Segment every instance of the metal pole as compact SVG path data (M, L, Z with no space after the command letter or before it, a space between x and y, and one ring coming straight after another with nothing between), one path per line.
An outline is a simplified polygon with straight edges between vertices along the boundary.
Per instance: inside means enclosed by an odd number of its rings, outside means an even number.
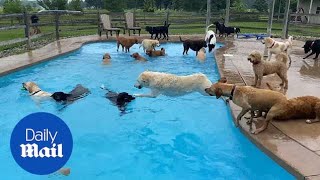
M286 0L285 12L284 16L283 27L282 34L282 38L286 39L288 36L288 30L289 18L290 4L290 0Z
M269 9L269 15L268 24L267 33L270 37L272 30L273 19L274 13L274 8L276 0L273 0L271 4L270 2Z
M226 0L226 9L225 22L225 26L228 26L229 22L230 10L230 0Z
M308 14L311 14L312 8L313 0L311 0L310 3ZM308 16L308 24L310 21L310 16Z
M211 0L207 0L207 12L206 23L206 27L208 27L210 23L211 15Z

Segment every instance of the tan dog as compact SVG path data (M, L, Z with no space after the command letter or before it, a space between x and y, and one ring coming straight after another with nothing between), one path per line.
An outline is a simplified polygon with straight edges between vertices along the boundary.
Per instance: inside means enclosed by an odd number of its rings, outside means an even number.
M158 40L144 39L139 47L139 49L142 45L144 52L149 49L151 49L155 50L155 47L159 47L160 45L159 41Z
M203 46L199 51L197 55L197 59L202 60L200 61L204 61L206 58L206 50Z
M286 101L276 103L269 111L267 114L265 124L264 122L263 126L257 129L252 133L257 134L263 131L267 128L269 123L273 120L278 120L299 119L314 119L312 120L306 120L306 123L320 122L320 99L316 97L312 96L303 96L301 97L294 98Z
M132 53L134 54L130 55L132 57L136 60L142 61L146 61L147 60L138 53Z
M148 49L146 52L146 54L150 56L151 57L161 56L165 56L165 49L163 48L160 49L162 50L156 50Z
M123 52L125 48L125 52L129 52L130 48L135 44L138 44L138 39L135 37L121 37L117 36L117 51L118 51L121 44L122 48L122 50Z
M263 77L263 76L276 73L281 79L282 81L283 82L279 85L284 85L284 89L288 89L287 68L286 64L288 60L288 56L284 53L281 53L276 56L277 61L271 61L271 62L263 60L261 55L258 51L254 51L248 56L248 60L252 63L253 69L255 76L255 81L253 86L260 88Z
M103 63L106 64L110 63L111 57L109 53L107 53L103 55Z
M255 111L259 110L261 112L268 112L272 106L279 102L287 101L287 99L282 93L270 90L264 89L259 89L249 86L237 86L233 84L229 84L225 83L225 80L218 80L220 81L214 84L209 88L205 89L206 93L212 96L216 96L216 98L220 98L222 96L228 97L238 106L242 107L242 111L240 113L237 117L236 122L236 126L238 126L241 119L247 112L251 111L251 121Z
M33 82L24 82L26 83L22 83L24 89L28 90L30 94L30 96L39 97L50 97L52 94L41 90L37 84Z
M272 60L271 59L272 54L279 54L284 52L285 53L288 55L290 55L292 47L292 43L293 37L291 36L284 42L280 42L276 41L270 37L266 38L264 42L268 50L268 61Z

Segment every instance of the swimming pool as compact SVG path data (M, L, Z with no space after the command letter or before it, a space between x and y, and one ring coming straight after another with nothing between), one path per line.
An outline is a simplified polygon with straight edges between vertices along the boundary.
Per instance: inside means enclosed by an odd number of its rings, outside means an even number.
M17 165L10 153L10 135L17 122L25 116L33 112L49 112L57 115L67 123L73 135L74 141L73 152L66 166L71 168L70 179L226 179L294 179L291 175L256 147L234 126L229 108L220 100L195 93L180 97L138 98L127 107L127 114L121 116L119 110L104 98L105 91L99 88L102 83L110 89L116 91L126 91L132 94L145 92L149 89L138 90L133 86L139 74L145 70L160 71L183 75L199 72L203 72L213 81L217 81L219 77L217 68L212 54L208 55L207 61L203 64L195 60L195 52L189 51L189 56L182 56L182 43L168 43L162 45L167 51L167 57L151 58L147 63L135 62L128 53L116 52L116 45L112 42L87 44L77 51L57 58L53 61L43 63L5 76L0 78L0 129L1 135L0 142L1 176L10 179L43 179L43 176L38 176L27 173ZM44 101L36 103L31 99L26 91L21 91L21 83L27 81L36 81L43 90L51 92L58 91L70 91L76 84L80 83L91 90L91 94L62 110L58 104L52 101ZM112 59L111 65L101 65L102 55L106 52L110 52ZM136 44L130 52L143 52ZM61 179L59 175L48 175L54 179Z

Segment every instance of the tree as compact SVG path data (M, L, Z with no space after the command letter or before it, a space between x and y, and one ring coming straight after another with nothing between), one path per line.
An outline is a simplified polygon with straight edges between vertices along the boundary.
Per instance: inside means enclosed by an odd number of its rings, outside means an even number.
M86 6L86 7L93 8L103 8L104 6L104 1L102 0L85 0Z
M3 4L3 12L6 13L19 13L23 12L24 9L21 1L19 0L5 0Z
M144 11L147 12L154 12L155 8L155 0L144 0Z
M69 4L69 8L67 9L78 11L82 11L81 2L83 1L79 0L71 0Z
M172 5L173 9L178 10L182 9L183 1L184 0L173 0Z
M38 4L42 7L47 10L66 10L67 8L67 6L68 0L37 0Z
M242 0L235 0L232 4L232 8L238 12L242 12L245 11L246 7Z
M253 8L257 9L259 12L267 12L268 10L268 2L267 4L266 0L255 0L254 5L253 3Z
M125 7L126 9L125 1L123 0L104 0L104 8L110 11L115 12L120 12L124 11Z

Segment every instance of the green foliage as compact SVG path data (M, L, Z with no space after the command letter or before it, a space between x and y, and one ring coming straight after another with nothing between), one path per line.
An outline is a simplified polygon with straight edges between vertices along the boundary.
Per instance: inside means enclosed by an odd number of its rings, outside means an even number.
M243 4L243 0L234 0L233 4L232 2L232 7L231 8L236 11L239 12L244 12L246 9L246 7L244 3Z
M125 0L104 0L104 8L108 10L108 11L115 12L123 12L126 7L125 2Z
M72 0L69 2L68 9L71 10L78 11L82 11L83 10L81 6L81 2L83 1L80 0Z
M6 13L19 13L23 12L24 9L21 1L19 0L5 0L3 4L3 12Z
M266 0L255 0L254 5L253 3L253 8L257 9L259 12L267 12L268 10L268 2L267 4Z
M155 10L155 0L144 0L144 11L147 12L154 12Z
M86 6L86 7L93 8L103 8L104 6L104 1L102 0L85 0Z
M185 1L181 0L173 0L172 4L172 8L176 10L181 10L182 8L183 2Z
M66 10L67 8L68 0L37 0L38 4L42 7L47 10Z

